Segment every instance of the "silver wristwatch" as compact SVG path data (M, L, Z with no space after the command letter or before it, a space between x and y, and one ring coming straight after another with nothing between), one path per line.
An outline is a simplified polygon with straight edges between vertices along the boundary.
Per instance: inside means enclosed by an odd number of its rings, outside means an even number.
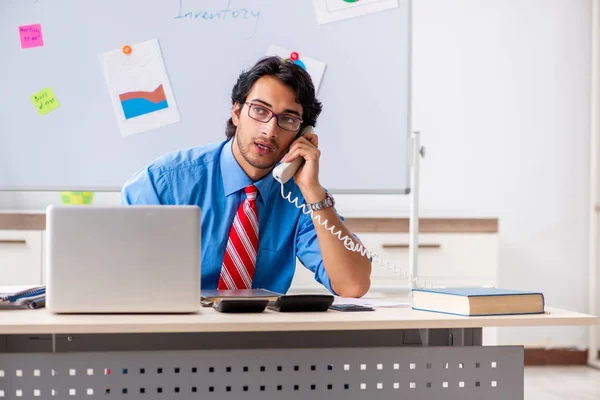
M313 211L318 211L329 207L333 207L335 203L335 202L332 196L327 192L326 193L326 198L320 202L307 204L309 208Z

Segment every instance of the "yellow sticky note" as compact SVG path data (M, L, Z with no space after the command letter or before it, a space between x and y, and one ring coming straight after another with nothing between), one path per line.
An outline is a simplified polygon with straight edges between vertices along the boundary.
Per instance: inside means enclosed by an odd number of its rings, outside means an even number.
M42 116L55 109L59 107L58 101L49 87L48 87L35 94L31 96L33 102L40 115Z
M64 204L79 205L84 204L88 205L93 203L94 192L61 192L61 202Z

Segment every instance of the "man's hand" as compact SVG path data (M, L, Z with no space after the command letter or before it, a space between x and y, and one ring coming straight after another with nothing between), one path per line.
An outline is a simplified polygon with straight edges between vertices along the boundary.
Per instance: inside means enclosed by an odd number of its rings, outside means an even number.
M362 297L368 292L370 285L371 264L369 259L358 252L352 251L345 247L344 241L340 241L337 235L332 235L328 228L333 226L335 230L341 232L341 236L354 237L332 207L312 212L319 217L327 221L327 227L321 225L317 219L313 221L322 254L324 267L329 277L333 291L342 297ZM293 178L300 189L306 203L315 203L326 199L325 189L320 185L318 177L320 153L318 146L318 136L312 133L307 133L293 142L287 155L281 161L290 162L301 156L305 161L304 165L300 167Z
M319 182L319 163L321 151L318 148L318 136L313 133L306 133L293 142L288 153L283 157L282 162L290 162L299 157L304 158L305 162L298 170L293 179L300 189L306 201L310 203L320 201L325 198L325 192Z
M361 297L368 292L370 285L371 264L369 259L358 252L351 251L345 247L344 241L340 241L336 235L332 235L328 228L320 224L315 219L314 224L323 258L323 264L329 277L333 291L342 297ZM320 152L318 148L318 138L316 134L306 133L293 142L288 153L281 161L290 162L301 156L305 161L295 174L294 179L301 191L306 203L315 203L326 199L326 191L320 184L318 180ZM336 231L340 231L342 236L353 236L333 208L326 208L313 213L329 222L328 227L334 226Z

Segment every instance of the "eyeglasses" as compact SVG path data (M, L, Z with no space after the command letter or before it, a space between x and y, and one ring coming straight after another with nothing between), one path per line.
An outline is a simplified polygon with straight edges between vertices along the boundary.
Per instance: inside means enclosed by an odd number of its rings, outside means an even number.
M287 114L277 114L265 107L257 104L247 102L245 103L248 107L248 116L255 120L265 123L269 122L273 117L276 117L277 125L284 130L296 132L300 129L301 124L303 120L297 117Z

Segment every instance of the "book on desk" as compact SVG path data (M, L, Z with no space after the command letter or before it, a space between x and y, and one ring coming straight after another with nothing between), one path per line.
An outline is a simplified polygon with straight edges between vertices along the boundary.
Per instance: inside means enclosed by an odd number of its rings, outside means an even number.
M521 291L497 288L477 287L459 288L419 289L413 289L413 310L428 311L464 316L516 315L521 314L544 314L544 296L541 292Z

